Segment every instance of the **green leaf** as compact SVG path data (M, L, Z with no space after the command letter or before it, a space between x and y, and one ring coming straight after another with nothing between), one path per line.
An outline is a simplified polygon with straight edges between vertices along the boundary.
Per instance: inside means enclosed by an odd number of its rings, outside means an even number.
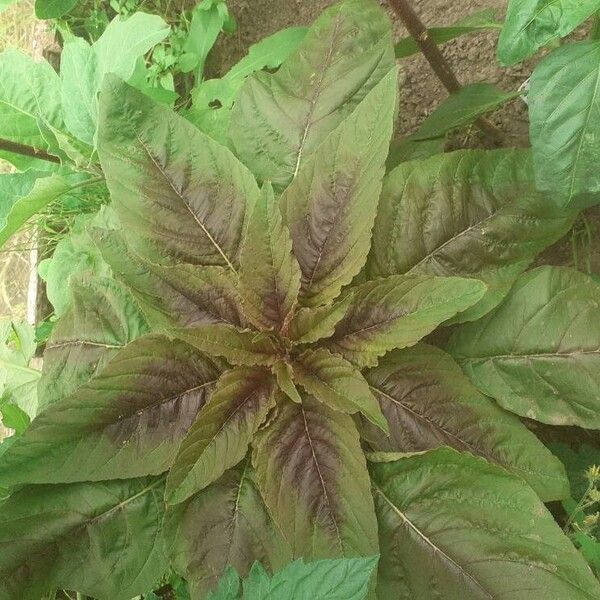
M7 599L38 600L51 588L75 589L86 595L117 600L127 600L153 587L168 569L168 562L162 551L161 526L163 515L163 479L144 478L140 479L61 485L28 486L16 492L2 504L0 512L0 596Z
M330 408L348 414L362 413L376 426L385 432L389 433L388 425L375 398L371 392L367 383L359 371L341 356L333 354L324 348L306 351L294 361L293 368L294 378L305 390Z
M391 171L404 162L412 160L430 158L428 157L445 152L446 142L446 137L423 140L417 140L412 136L405 137L398 137L392 140L386 163L386 172Z
M159 16L142 13L135 13L125 20L118 15L108 25L98 40L90 46L83 38L75 38L65 44L61 54L61 96L65 122L70 132L85 143L95 145L98 120L98 93L107 74L112 73L126 81L133 76L137 60L168 35L169 27Z
M133 299L125 289L112 279L96 277L91 279L77 278L71 280L70 285L74 303L57 323L46 346L41 379L38 387L40 407L44 408L61 398L65 398L90 379L95 373L99 373L106 364L122 347L148 331L147 323Z
M232 107L236 96L247 77L264 68L275 69L296 49L307 33L308 27L290 27L279 31L250 46L247 55L229 70L222 78L203 81L192 90L193 106L186 116L190 120L205 133L220 142L226 145Z
M261 369L246 367L239 367L225 372L219 380L209 401L199 414L181 445L167 480L167 499L170 504L180 503L220 478L226 470L238 464L247 453L250 441L276 403L273 393L273 382L268 372Z
M319 307L303 307L296 311L290 320L287 333L287 337L295 344L313 343L323 338L329 337L333 335L337 324L346 313L351 303L353 298L352 294L347 294L340 300L332 304Z
M597 148L595 141L600 134L600 128L596 116L600 108L600 41L590 41L570 44L556 50L542 60L536 67L532 76L528 93L530 121L530 130L537 184L540 190L550 193L556 203L562 206L595 204L599 202L600 178L596 170Z
M38 116L42 118L57 129L64 129L61 111L60 98L60 80L53 68L45 61L37 62L23 52L13 49L7 49L0 54L0 138L27 145L40 150L49 150L49 145L38 125Z
M14 431L14 435L19 436L23 433L30 423L30 416L16 404L10 403L0 398L0 421L3 426Z
M382 551L379 565L378 598L406 597L416 600L430 600L432 590L443 590L444 598L510 598L514 600L542 600L546 598L577 600L592 600L600 595L600 587L588 567L530 487L519 478L478 458L445 447L413 456L383 455L371 467Z
M479 117L495 110L502 105L519 96L519 92L507 93L488 83L476 83L462 87L459 91L451 94L424 120L418 130L411 138L418 140L422 140L439 137L453 130L470 125Z
M16 426L23 422L23 417L18 410L23 411L29 418L33 418L37 412L38 408L37 386L40 376L40 371L32 366L31 362L34 357L36 349L33 327L24 322L18 322L4 319L0 321L0 411L3 416L3 421L6 426L16 430L20 428L10 424L11 418Z
M563 466L531 432L516 417L497 406L495 402L482 394L472 385L449 355L432 346L420 344L412 348L395 352L386 356L377 367L367 372L365 376L379 402L390 427L390 435L386 436L372 426L368 426L368 439L374 450L389 452L416 452L446 446L478 455L511 471L529 483L544 502L561 499L569 496L569 487Z
M302 165L296 177L283 194L281 200L284 219L289 228L294 252L302 270L300 300L304 305L316 306L328 303L337 297L342 287L350 282L361 269L368 253L390 138L392 133L397 94L397 70L393 69L369 92L353 113L336 128Z
M239 576L233 568L228 567L225 572L225 573L219 581L217 588L208 595L206 600L240 600L241 586L241 582Z
M240 257L240 267L239 290L243 300L244 311L249 321L258 328L264 330L280 330L285 328L297 301L301 278L300 268L292 252L292 243L288 230L283 224L280 209L270 184L266 183L250 217Z
M4 456L0 468L0 481L7 485L26 483L62 483L157 475L169 469L176 457L178 448L213 389L221 371L217 363L182 342L169 340L163 336L151 335L134 341L114 356L101 373L71 395L53 404L36 418L28 429Z
M2 200L0 207L0 247L32 217L52 202L77 189L97 179L86 179L81 174L64 172L49 173L32 170L28 170L24 172L5 174L0 175L0 196Z
M593 14L600 9L600 0L578 0L574 2L570 0L510 0L507 11L506 19L498 43L498 57L501 63L506 66L519 62L531 56L539 49L550 44L554 41L566 36Z
M167 552L174 569L189 582L193 598L204 598L210 590L216 588L219 578L232 567L244 576L248 573L253 562L258 561L272 568L281 567L291 559L289 550L276 530L257 489L249 458L236 467L225 472L219 480L195 495L187 501L168 508L165 521L165 536Z
M477 323L463 325L451 338L448 347L468 376L481 391L494 398L506 409L528 418L555 425L578 425L585 428L600 429L600 351L597 346L600 333L600 284L588 276L572 269L556 267L540 267L520 277L503 303L495 310Z
M328 600L336 598L342 600L364 600L367 596L371 576L377 565L378 557L328 559L306 563L301 559L293 562L280 571L276 572L271 579L262 569L254 569L260 565L256 564L243 584L244 600L275 600L279 599L294 600L301 600L309 598L315 600Z
M192 327L203 324L214 323L222 323L240 326L245 326L246 322L241 306L241 299L236 288L236 280L231 272L222 267L204 267L182 263L164 266L158 265L143 258L127 245L125 231L103 231L96 229L91 231L91 235L107 263L111 266L115 277L124 283L130 290L146 315L150 324L156 327Z
M56 316L60 317L66 312L73 302L73 297L69 285L71 277L78 278L85 274L97 277L111 277L111 270L94 244L87 230L89 226L99 225L107 220L107 210L105 206L95 215L83 214L77 215L73 221L69 233L60 239L51 257L41 262L39 266L39 272L46 285L46 294L53 307Z
M278 388L291 400L297 403L301 403L302 401L301 397L295 385L293 375L294 375L292 366L287 362L283 360L279 360L273 365L272 370L276 377Z
M234 365L261 366L271 366L279 359L279 349L275 340L265 333L258 333L252 330L238 328L228 324L215 323L182 329L176 328L172 329L170 333L175 336L186 341L199 349L212 355L221 356Z
M329 409L308 396L304 396L301 405L290 402L282 403L274 420L258 432L253 442L253 461L262 495L269 510L291 547L293 556L309 560L317 558L371 556L378 553L376 526L364 456L359 443L358 433L350 416Z
M525 151L499 150L495 151L463 151L438 155L426 160L402 164L386 177L375 224L369 265L371 277L405 273L450 276L474 277L485 282L489 289L482 301L458 317L458 321L475 320L488 312L500 302L516 279L531 263L536 255L564 235L572 225L576 213L554 209L551 200L535 192L530 154Z
M67 14L78 4L79 0L36 0L35 5L35 14L38 19L57 19Z
M444 27L433 27L428 29L428 33L431 39L437 44L443 44L461 36L480 31L484 31L492 29L498 29L502 26L497 21L494 9L485 9L476 12L460 20L452 25ZM395 44L395 54L397 58L404 58L420 52L419 47L412 37L405 37Z
M260 181L271 181L276 189L283 189L299 171L301 165L327 136L353 111L369 92L394 66L390 22L380 6L373 0L344 0L325 11L313 25L295 52L288 57L276 73L258 72L247 79L236 99L231 120L230 134L236 154L252 171Z
M442 323L480 300L485 292L485 285L477 280L452 277L412 276L398 275L372 281L349 289L355 295L347 313L337 324L334 335L325 342L331 350L340 354L358 367L375 366L379 357L392 349L412 346Z
M144 256L155 262L174 261L205 265L220 265L235 269L244 225L259 194L258 186L249 171L226 149L203 134L187 121L166 107L158 105L136 90L109 75L106 80L102 95L98 150L114 205L132 246L138 250L140 245L146 249Z

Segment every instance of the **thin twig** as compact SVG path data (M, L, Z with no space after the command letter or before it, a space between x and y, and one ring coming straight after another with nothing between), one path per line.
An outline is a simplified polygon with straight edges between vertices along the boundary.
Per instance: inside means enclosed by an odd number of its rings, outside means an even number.
M418 46L438 78L450 94L460 90L462 86L435 42L431 37L427 29L407 0L389 0L390 4L395 11ZM493 140L494 144L501 145L504 140L504 135L494 124L484 117L480 117L475 122L478 128Z
M57 163L61 163L60 158L45 151L34 147L14 142L0 138L0 150L3 150L25 156L36 158L50 162Z

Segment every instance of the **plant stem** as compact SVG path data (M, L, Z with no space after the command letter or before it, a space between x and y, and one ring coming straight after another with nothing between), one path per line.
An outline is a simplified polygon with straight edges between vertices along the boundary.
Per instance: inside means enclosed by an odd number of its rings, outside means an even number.
M435 42L431 37L427 29L407 0L389 0L390 4L395 11L418 46L436 75L448 92L453 93L459 91L462 86ZM496 145L501 145L504 140L504 135L494 124L484 117L480 117L475 122L478 128L488 136Z
M46 161L60 164L60 158L46 152L46 151L38 149L34 147L14 142L0 138L0 150L4 150L10 152L21 155L40 159Z

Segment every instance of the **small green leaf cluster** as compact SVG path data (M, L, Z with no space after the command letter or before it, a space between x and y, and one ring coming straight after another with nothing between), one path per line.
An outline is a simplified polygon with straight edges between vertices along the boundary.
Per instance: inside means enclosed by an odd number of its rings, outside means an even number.
M151 588L172 570L189 582L192 598L205 599L227 585L238 597L250 585L287 590L302 569L323 567L322 559L379 560L373 579L355 584L373 597L429 600L434 592L450 599L488 598L592 600L600 595L599 582L542 503L570 497L566 468L518 417L556 426L572 425L600 429L600 283L572 269L547 266L528 270L539 253L569 231L577 212L556 207L536 186L532 156L528 150L462 151L402 163L385 173L397 109L399 82L389 19L375 0L342 0L301 33L276 72L252 71L241 85L232 75L218 92L231 99L217 108L218 136L199 118L199 127L112 74L103 78L95 143L111 201L101 218L90 220L84 234L95 244L91 267L70 278L71 296L47 343L37 397L41 411L1 455L0 484L11 492L0 508L0 599L36 599L50 587L70 588L95 597L126 600ZM277 572L297 558L311 564L293 563L285 578ZM336 576L341 585L354 585L352 576ZM243 587L230 568L247 578Z

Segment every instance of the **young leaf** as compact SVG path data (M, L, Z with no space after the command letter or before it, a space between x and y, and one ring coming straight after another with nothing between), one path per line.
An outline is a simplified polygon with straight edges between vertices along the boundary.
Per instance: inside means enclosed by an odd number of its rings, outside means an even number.
M280 360L273 365L272 370L276 377L278 387L292 401L300 404L302 401L301 397L295 385L293 375L294 375L292 366L287 362L283 360Z
M23 487L3 503L0 513L0 597L23 600L38 600L51 588L75 589L93 597L127 600L150 589L159 582L169 566L162 549L163 479L145 478L91 483Z
M360 372L341 356L331 353L324 348L314 350L309 349L296 359L293 364L294 378L305 390L330 408L348 414L355 414L360 412L376 426L385 432L389 433L388 423L382 413L378 403Z
M279 330L285 327L295 305L300 287L300 269L297 261L292 253L292 243L287 228L283 225L279 205L275 199L272 187L268 183L263 186L261 194L250 217L240 257L240 269L239 288L243 301L244 311L249 321L260 330Z
M344 120L304 162L297 176L281 196L282 211L292 239L294 254L298 260L302 273L300 299L305 306L317 306L328 303L337 297L342 287L350 282L361 269L368 254L387 153L392 132L397 93L397 70L393 69L370 91L352 114Z
M263 366L271 366L279 359L279 350L274 340L267 333L258 333L252 330L242 329L226 324L216 323L182 329L176 328L169 331L174 336L184 340L201 350L213 355L221 356L234 365Z
M247 79L236 99L232 115L230 134L236 154L252 171L260 181L271 181L276 189L283 189L299 171L300 166L339 123L354 110L367 94L394 67L394 60L389 19L377 3L371 0L343 0L325 11L313 25L296 51L290 55L275 74L258 72Z
M483 9L468 16L449 26L443 27L433 27L428 29L428 34L435 43L439 45L443 44L461 36L475 32L501 28L501 24L497 21L494 9ZM405 58L420 52L420 48L411 36L400 39L394 46L396 58Z
M418 130L411 138L418 140L423 140L440 137L451 131L471 124L479 117L495 110L502 105L518 96L519 92L507 93L488 83L476 83L461 88L446 99L424 120Z
M313 343L321 339L332 336L338 323L346 313L352 301L353 297L351 293L345 296L340 300L332 304L314 308L306 307L301 308L295 312L290 321L288 326L287 337L296 344Z
M60 103L60 81L55 71L46 61L36 62L29 56L17 50L9 49L0 53L0 137L15 142L31 146L40 150L49 150L49 145L38 125L38 117L42 117L50 124L58 129L64 129Z
M600 190L600 176L597 171L597 147L595 140L600 134L600 125L596 116L600 108L598 89L600 85L600 41L586 41L567 45L551 53L537 65L532 76L528 93L530 121L530 130L537 184L540 190L550 193L561 206L598 203Z
M122 281L132 292L151 324L156 327L192 327L204 324L223 323L238 326L246 326L245 318L242 313L241 302L233 273L222 267L204 267L182 263L164 266L156 264L143 258L126 244L124 232L93 230L91 235L106 261L111 267L116 278Z
M80 174L63 171L53 173L28 170L23 172L0 175L0 196L2 200L0 207L0 247L32 217L52 202L69 193L76 188L84 186L88 182L95 182L95 178L84 178Z
M576 600L592 600L600 595L600 586L587 565L530 487L520 479L480 459L445 447L425 453L409 456L383 454L370 468L373 482L382 551L379 565L378 598L408 597L415 600L431 600L431 589L442 590L445 598L505 598L521 600L550 598Z
M193 598L205 598L208 592L216 587L220 577L231 566L245 577L254 561L258 561L272 568L281 567L289 561L291 556L286 544L276 530L257 489L249 458L236 467L225 472L220 479L185 502L168 507L165 520L165 532L166 548L174 569L189 581Z
M367 597L371 576L377 565L378 557L328 559L305 563L301 559L293 562L270 577L256 564L243 584L243 600L275 600L280 599L299 600L304 598L318 600L336 599L345 600L363 600Z
M116 353L121 348L149 330L145 319L129 293L112 279L99 277L88 280L81 277L72 279L70 283L73 302L70 308L57 323L46 346L41 379L38 387L40 408L44 408L61 398L65 398L99 372Z
M241 582L236 570L229 566L220 580L216 589L209 593L206 600L240 600L241 596Z
M293 557L303 556L306 560L330 557L371 556L378 553L376 525L363 453L360 447L358 435L351 417L332 410L305 395L301 405L290 402L283 403L276 417L269 426L259 431L253 441L253 459L261 492L267 506L275 521L290 544Z
M489 289L482 301L458 317L460 321L477 319L496 306L506 294L519 274L524 271L538 253L562 237L573 224L575 212L554 210L549 199L535 193L530 153L525 151L499 150L495 151L462 151L434 156L430 159L402 164L386 177L375 224L369 265L371 276L386 276L399 273L475 277L485 282Z
M600 336L600 284L588 276L572 269L555 267L540 267L520 277L503 303L495 310L477 323L464 325L452 336L448 347L468 376L481 391L494 398L506 409L528 418L555 425L578 425L585 428L600 429L600 351L598 347Z
M98 120L98 93L105 77L109 72L126 81L133 75L137 59L168 35L169 27L159 16L142 13L135 13L125 20L120 16L115 17L97 41L91 46L80 37L66 43L61 54L61 96L65 122L70 132L80 140L92 146L95 145Z
M174 261L205 265L220 265L235 269L245 221L259 194L258 186L250 173L229 151L200 132L191 124L166 107L158 105L136 90L109 75L102 92L98 150L114 206L133 246L138 248L140 244L152 245L152 255L145 257L151 260L158 250L162 262Z
M548 45L552 42L566 36L593 14L600 9L600 0L554 0L550 2L546 0L510 0L504 25L501 32L498 44L498 57L501 63L506 66L519 62L533 55L538 49Z
M272 380L267 370L245 367L239 367L225 372L219 380L209 401L199 414L182 443L167 480L167 499L170 504L175 504L183 501L215 481L228 469L239 463L247 453L251 439L267 417L268 413L275 405Z
M373 281L351 288L354 298L348 311L336 326L334 335L325 342L331 350L340 354L359 367L376 366L378 357L393 349L411 346L435 329L440 324L479 301L485 292L485 285L477 280L452 277L408 276L397 275Z
M421 344L411 348L386 355L377 367L367 372L365 376L389 423L390 435L386 436L369 425L367 438L375 450L390 452L415 452L446 446L478 455L511 471L529 483L544 502L561 499L569 496L569 487L563 466L531 432L513 415L503 410L473 386L450 356L433 346Z
M153 335L139 338L114 356L101 373L70 396L53 404L35 419L29 428L4 456L0 468L0 481L7 485L26 483L61 483L77 481L95 481L160 474L171 466L177 454L179 445L212 391L220 374L219 364L182 342L169 340L162 336Z
M68 13L78 4L79 0L35 0L35 14L38 19L58 19Z

